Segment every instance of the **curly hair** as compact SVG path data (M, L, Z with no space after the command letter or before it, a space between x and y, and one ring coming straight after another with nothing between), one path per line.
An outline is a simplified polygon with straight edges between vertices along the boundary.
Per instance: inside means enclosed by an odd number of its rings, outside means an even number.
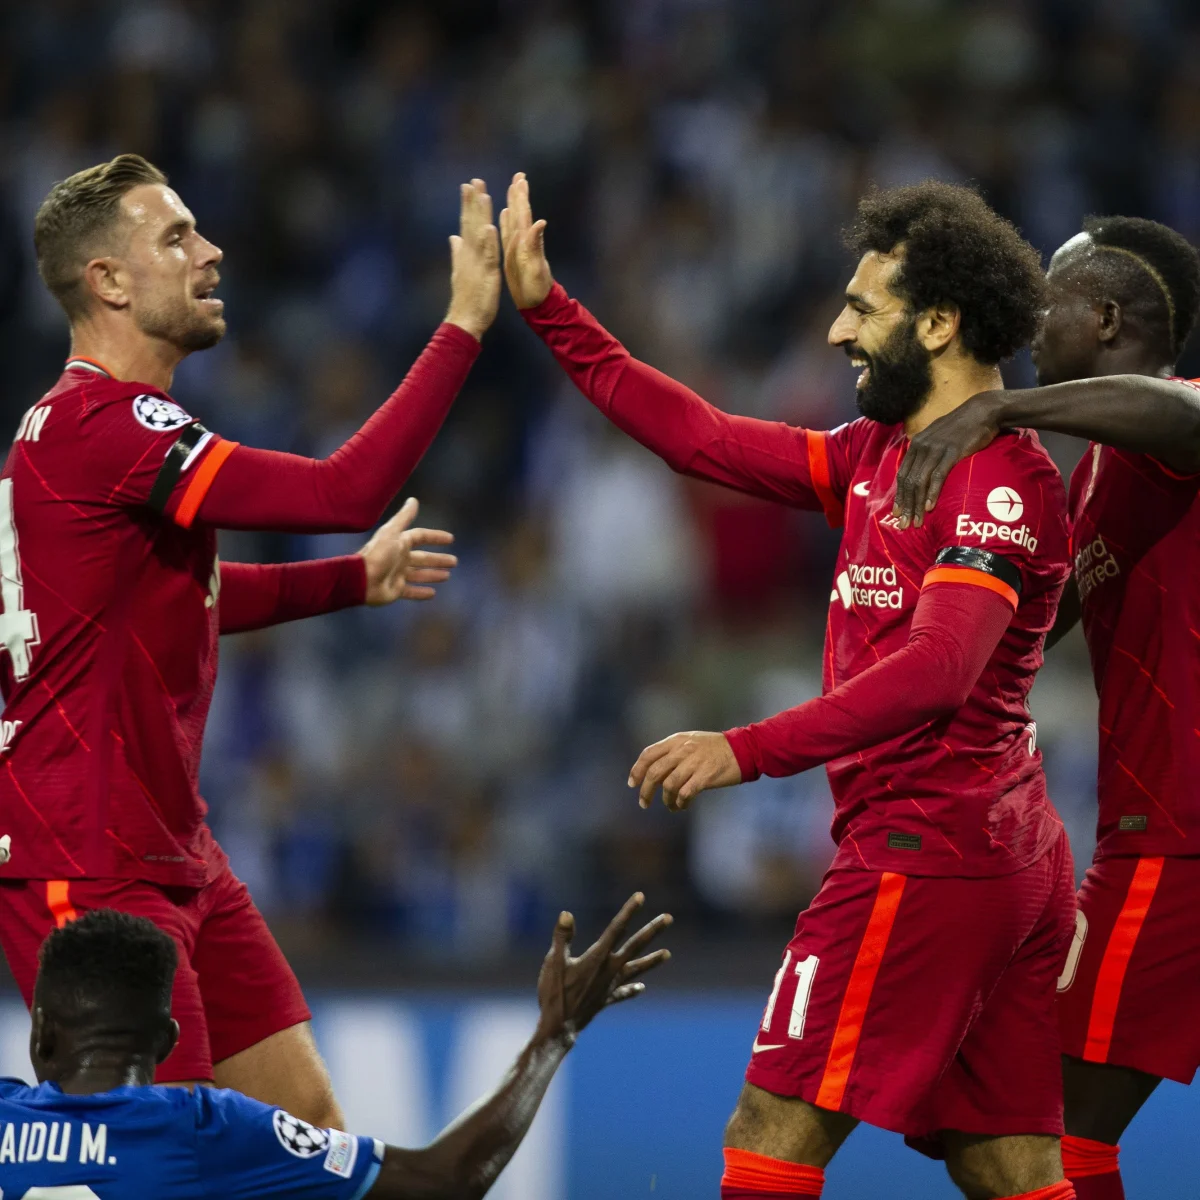
M928 179L917 184L884 189L873 186L859 202L855 220L845 233L846 246L859 256L870 251L889 253L903 247L903 262L890 287L917 313L938 304L954 305L960 312L960 336L967 351L982 364L993 365L1010 356L1033 337L1043 300L1044 278L1038 252L1022 237L1014 225L994 212L976 190Z
M36 999L62 1021L76 1023L102 1013L109 1019L120 1016L135 1017L153 1007L169 1013L178 957L174 941L148 919L99 908L51 932L40 950Z
M1159 335L1173 362L1183 350L1200 311L1200 255L1185 237L1166 226L1148 219L1119 216L1088 216L1082 226L1097 249L1119 252L1106 258L1106 282L1124 311L1142 321L1151 331Z

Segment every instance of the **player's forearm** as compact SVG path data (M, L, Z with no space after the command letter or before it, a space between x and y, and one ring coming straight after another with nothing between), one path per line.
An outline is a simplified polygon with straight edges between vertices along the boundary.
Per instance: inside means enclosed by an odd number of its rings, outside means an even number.
M231 453L214 480L199 510L200 519L219 528L307 532L364 531L376 523L433 441L478 354L479 342L456 326L443 323L399 387L355 435L324 461L241 446Z
M521 312L529 325L539 335L580 391L620 429L663 459L675 471L754 494L810 507L821 507L804 483L809 471L805 431L779 423L734 416L715 407L684 385L637 359L557 283L543 304Z
M220 568L219 617L221 634L244 632L364 604L366 592L366 569L361 555L355 555L286 564L259 564L221 563Z
M1010 622L1013 609L994 593L964 585L941 585L926 592L920 600L910 639L904 647L830 692L761 722L725 732L746 782L764 775L785 777L903 735L955 712L966 702Z
M545 1037L539 1033L527 1045L497 1089L458 1117L428 1146L417 1151L388 1147L381 1170L370 1196L375 1200L473 1200L487 1192L524 1138L554 1076L570 1047L569 1039Z
M1186 471L1200 471L1200 392L1183 382L1137 375L1117 375L1068 382L1039 388L1010 390L986 394L1001 428L1028 428L1069 434L1130 451L1150 454L1171 467Z

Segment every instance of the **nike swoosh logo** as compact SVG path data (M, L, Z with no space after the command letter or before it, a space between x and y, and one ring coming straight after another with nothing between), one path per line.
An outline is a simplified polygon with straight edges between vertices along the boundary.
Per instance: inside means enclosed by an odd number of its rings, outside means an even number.
M774 1044L760 1044L756 1037L752 1047L752 1053L756 1054L763 1051L767 1051L782 1048L786 1045L786 1043Z
M854 485L852 491L855 495L866 498L869 494L869 484L866 482L861 482Z

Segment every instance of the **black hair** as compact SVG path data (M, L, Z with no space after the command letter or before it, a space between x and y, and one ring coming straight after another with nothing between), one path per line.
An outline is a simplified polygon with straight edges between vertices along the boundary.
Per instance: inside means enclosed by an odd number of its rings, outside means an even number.
M1200 306L1200 254L1184 236L1162 224L1143 218L1119 216L1089 216L1082 227L1096 246L1120 252L1104 256L1104 279L1123 311L1136 318L1160 336L1172 362L1180 355L1196 322Z
M69 1023L90 1019L140 1020L156 1012L169 1013L178 958L174 941L148 919L102 908L86 914L53 931L41 946L36 990L37 1002L57 1019Z
M903 262L890 287L918 312L939 304L951 304L960 311L960 334L965 349L980 362L991 366L1012 355L1034 336L1045 282L1038 253L1010 222L995 213L975 189L928 179L917 184L884 189L872 187L859 202L855 221L845 232L846 245L859 256L870 251L890 253L903 245Z

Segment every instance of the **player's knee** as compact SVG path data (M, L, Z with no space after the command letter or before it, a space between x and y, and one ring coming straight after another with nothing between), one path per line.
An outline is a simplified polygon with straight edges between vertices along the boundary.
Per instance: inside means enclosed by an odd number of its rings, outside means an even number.
M799 1098L779 1096L746 1083L726 1128L724 1145L823 1169L857 1123L856 1119L840 1113L818 1108Z
M944 1135L947 1170L952 1180L968 1200L991 1200L1052 1186L1063 1178L1058 1139L1050 1136L1030 1135L992 1137L947 1131Z

